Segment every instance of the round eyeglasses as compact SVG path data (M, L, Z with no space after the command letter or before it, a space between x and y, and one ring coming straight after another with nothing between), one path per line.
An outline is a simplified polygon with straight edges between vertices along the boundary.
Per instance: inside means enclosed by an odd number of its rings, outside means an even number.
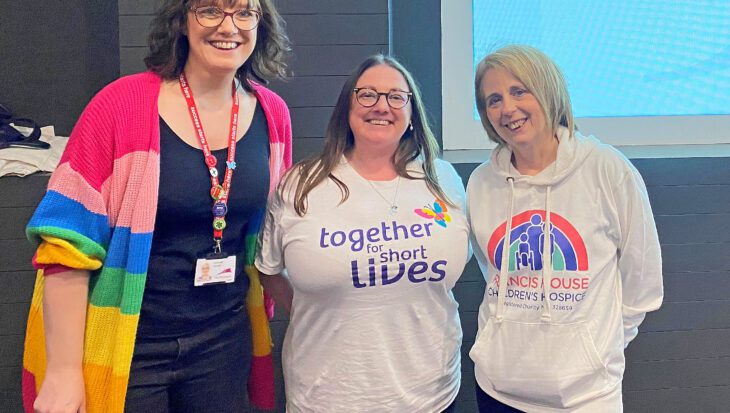
M222 24L225 18L230 16L235 26L240 30L249 31L256 28L261 18L261 11L250 9L242 9L231 12L226 12L215 6L206 6L192 9L198 23L202 26L208 28L215 28Z
M370 88L353 88L357 102L364 107L372 107L376 105L381 96L385 96L388 106L394 109L401 109L407 105L413 92L407 92L396 90L388 92L378 92Z

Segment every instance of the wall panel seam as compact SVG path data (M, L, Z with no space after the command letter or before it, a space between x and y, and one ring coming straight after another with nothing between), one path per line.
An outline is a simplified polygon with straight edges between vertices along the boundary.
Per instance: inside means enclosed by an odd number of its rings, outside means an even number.
M686 386L670 387L663 387L651 389L631 390L625 390L626 393L633 393L646 392L666 390L687 389L696 389L717 388L721 388L726 387L730 388L730 385L726 384L718 384L716 385L694 386L684 387Z
M730 242L726 242L722 241L724 242L701 242L673 243L661 243L662 246L691 246L698 245L696 246L703 245L726 245L730 246Z
M369 16L367 17L376 16L387 16L389 13L378 12L380 13L285 13L287 14L282 13L280 14L286 21L286 17L291 16Z

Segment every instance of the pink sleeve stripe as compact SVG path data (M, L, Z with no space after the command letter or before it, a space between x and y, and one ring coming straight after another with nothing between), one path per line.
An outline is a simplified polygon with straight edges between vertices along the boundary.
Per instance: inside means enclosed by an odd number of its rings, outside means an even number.
M266 410L272 410L276 407L274 386L275 380L274 376L273 359L272 354L258 357L252 356L248 385L249 398L251 402L256 408Z
M91 184L77 171L72 168L69 162L59 164L49 180L48 190L57 192L81 204L88 210L93 213L103 215L107 214L106 209L102 195L97 189L98 187Z
M22 392L23 408L25 413L34 413L33 405L37 397L36 386L36 382L34 374L29 371L24 367L22 370Z
M50 265L44 269L44 273L43 271L44 276L49 276L60 273L73 270L72 268L57 264L55 265Z
M72 132L65 150L58 165L69 165L69 169L80 171L84 179L90 186L98 191L103 181L111 174L112 142L104 137L109 135L108 130L111 124L107 113L100 114L100 109L94 106L93 101L85 109L75 126Z
M139 151L129 153L119 158L114 161L114 174L103 184L102 189L108 204L109 220L113 227L129 227L133 233L148 233L154 230L155 208L150 207L156 205L158 195L159 175L159 153L152 151Z
M75 269L58 264L54 265L48 265L44 270L43 275L45 276L49 276L60 273L74 270Z
M37 251L32 258L32 264L35 269L40 270L42 269L44 276L48 276L62 272L73 270L73 268L58 264L42 264L37 262Z
M104 181L111 175L113 158L135 151L159 151L159 123L157 105L161 78L149 72L120 78L100 91L85 108L72 132L67 146L59 163L69 163L74 170L83 171L84 178L94 188L99 189Z
M270 148L269 169L271 174L270 181L269 194L272 194L275 190L282 175L281 171L284 167L283 161L284 143L270 143Z
M269 122L269 135L270 142L286 143L287 138L285 130L290 128L290 116L288 108L283 100L276 94L272 91L258 84L253 84L258 98Z

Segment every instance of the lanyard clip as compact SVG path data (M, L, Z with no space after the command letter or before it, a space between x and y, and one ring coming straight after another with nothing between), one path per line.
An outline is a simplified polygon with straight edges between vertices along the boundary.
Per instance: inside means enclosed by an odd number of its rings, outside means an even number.
M214 246L213 248L214 254L219 255L221 252L221 239L219 238L214 238Z

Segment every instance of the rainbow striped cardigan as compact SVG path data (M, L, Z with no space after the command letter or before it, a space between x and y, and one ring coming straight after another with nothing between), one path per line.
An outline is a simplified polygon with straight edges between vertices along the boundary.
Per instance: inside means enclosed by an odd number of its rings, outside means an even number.
M147 72L118 79L99 92L86 107L72 133L67 148L49 182L48 190L26 229L28 238L39 245L34 260L38 270L27 326L22 378L24 410L30 412L44 378L46 360L42 302L44 277L60 267L91 270L83 356L87 412L123 412L131 362L145 283L156 212L159 180L159 121L157 103L161 82L157 75ZM252 219L245 233L246 254L245 271L251 280L246 300L252 327L253 359L248 387L251 403L262 409L274 409L274 385L271 338L259 275L254 266L256 239L264 210L257 219ZM291 126L288 108L280 97L258 84L252 84L267 118L270 144L270 194L291 164Z

